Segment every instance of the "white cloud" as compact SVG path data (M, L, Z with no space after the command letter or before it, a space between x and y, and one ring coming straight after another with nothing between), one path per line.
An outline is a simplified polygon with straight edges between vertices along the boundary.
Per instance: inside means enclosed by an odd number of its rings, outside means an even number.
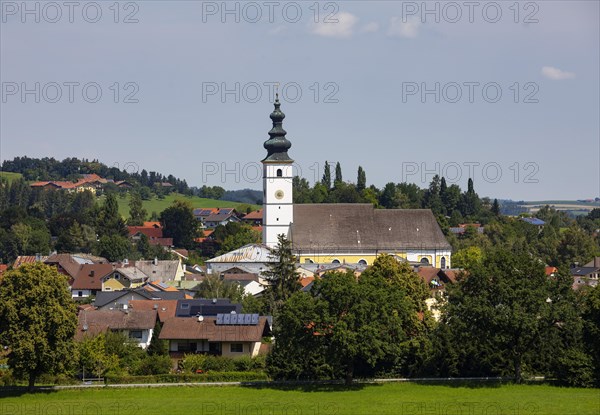
M549 79L554 80L559 80L570 79L575 78L575 73L571 72L564 71L560 69L553 67L548 66L544 66L541 71L542 75Z
M375 22L370 22L361 28L360 32L363 33L370 33L377 32L379 29L380 28L379 23Z
M403 22L402 18L398 17L392 17L390 20L390 26L387 32L389 36L397 36L407 38L416 38L418 34L421 22L417 17L413 16L405 20L407 22Z
M342 12L338 14L337 13L333 19L337 19L337 22L325 22L313 23L311 26L311 33L321 36L340 38L347 38L353 35L354 27L358 20L358 18L352 14L347 12Z

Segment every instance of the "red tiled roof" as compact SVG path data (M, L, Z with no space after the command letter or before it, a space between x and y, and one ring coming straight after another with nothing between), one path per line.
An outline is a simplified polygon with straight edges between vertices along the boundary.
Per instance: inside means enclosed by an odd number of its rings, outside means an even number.
M162 230L162 225L160 222L156 221L149 221L143 223L143 227L152 227L161 228Z
M113 270L113 266L110 264L83 264L74 278L71 288L73 290L102 290L102 278L110 274Z
M169 247L173 246L173 238L154 238L149 241L151 245L160 245L164 247Z
M126 312L118 310L86 310L80 312L78 318L78 325L75 337L76 340L80 340L87 336L93 336L109 329L117 330L130 329L153 329L156 322L157 314L156 310L129 310Z
M262 209L258 209L260 210L253 211L245 215L242 219L245 220L262 220L263 218L263 211Z
M203 321L198 321L198 318L184 317L176 317L166 320L161 330L160 339L204 340L213 341L238 341L257 342L261 341L264 333L268 328L267 317L261 316L257 325L216 325L216 317L204 317Z
M130 308L134 310L144 310L148 311L152 310L156 310L158 315L159 320L163 323L168 319L175 317L177 306L177 300L131 300L129 303Z
M545 268L545 272L546 276L550 276L555 273L558 272L558 268L549 266L546 266Z
M26 263L32 263L36 262L36 256L18 256L13 264L13 269L15 269ZM40 258L40 261L44 261L49 257L45 256L44 256Z
M163 238L163 233L162 228L157 228L153 226L145 227L147 226L128 226L129 237L140 233L146 235L149 239L158 238Z
M58 265L59 271L61 267L67 275L73 278L76 276L79 271L81 264L74 259L71 254L64 253L60 254L56 254L52 255L43 262L47 264Z
M0 264L0 275L2 275L6 270L7 272L8 266L9 265L4 264Z

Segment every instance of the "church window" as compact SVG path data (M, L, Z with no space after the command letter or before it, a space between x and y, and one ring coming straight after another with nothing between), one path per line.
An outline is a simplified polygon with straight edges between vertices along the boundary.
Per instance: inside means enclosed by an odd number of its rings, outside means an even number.
M277 177L282 177L282 169L277 169Z
M338 259L334 259L332 262L332 264L340 264L340 261Z
M367 265L367 261L363 259L360 259L358 262L358 264L365 265Z
M446 268L446 259L447 258L443 257L441 259L441 268L444 269Z
M429 265L430 263L428 259L429 258L423 257L420 261L421 264L425 265Z

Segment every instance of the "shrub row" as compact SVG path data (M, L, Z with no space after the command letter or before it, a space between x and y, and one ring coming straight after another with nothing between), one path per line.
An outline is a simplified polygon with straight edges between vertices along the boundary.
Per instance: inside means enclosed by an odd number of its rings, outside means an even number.
M105 378L106 384L119 384L172 383L185 383L214 382L234 382L259 381L268 380L267 374L263 372L208 372L210 373L196 374L187 373L139 376L122 376L110 375Z

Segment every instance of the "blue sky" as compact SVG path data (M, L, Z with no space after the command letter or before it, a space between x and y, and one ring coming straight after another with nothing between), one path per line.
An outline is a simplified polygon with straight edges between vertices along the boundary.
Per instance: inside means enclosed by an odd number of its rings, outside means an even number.
M403 2L399 1L291 2L235 2L163 1L75 3L71 10L62 2L1 2L0 63L2 87L0 134L0 160L21 156L96 158L110 166L152 170L185 178L190 185L219 185L229 189L262 187L257 173L270 123L273 85L278 81L292 155L302 176L312 182L321 175L324 160L341 163L345 180L354 181L359 164L366 170L368 183L381 187L388 182L410 181L424 188L436 172L463 186L471 175L479 195L519 200L590 198L600 196L599 3L595 1L506 2Z

